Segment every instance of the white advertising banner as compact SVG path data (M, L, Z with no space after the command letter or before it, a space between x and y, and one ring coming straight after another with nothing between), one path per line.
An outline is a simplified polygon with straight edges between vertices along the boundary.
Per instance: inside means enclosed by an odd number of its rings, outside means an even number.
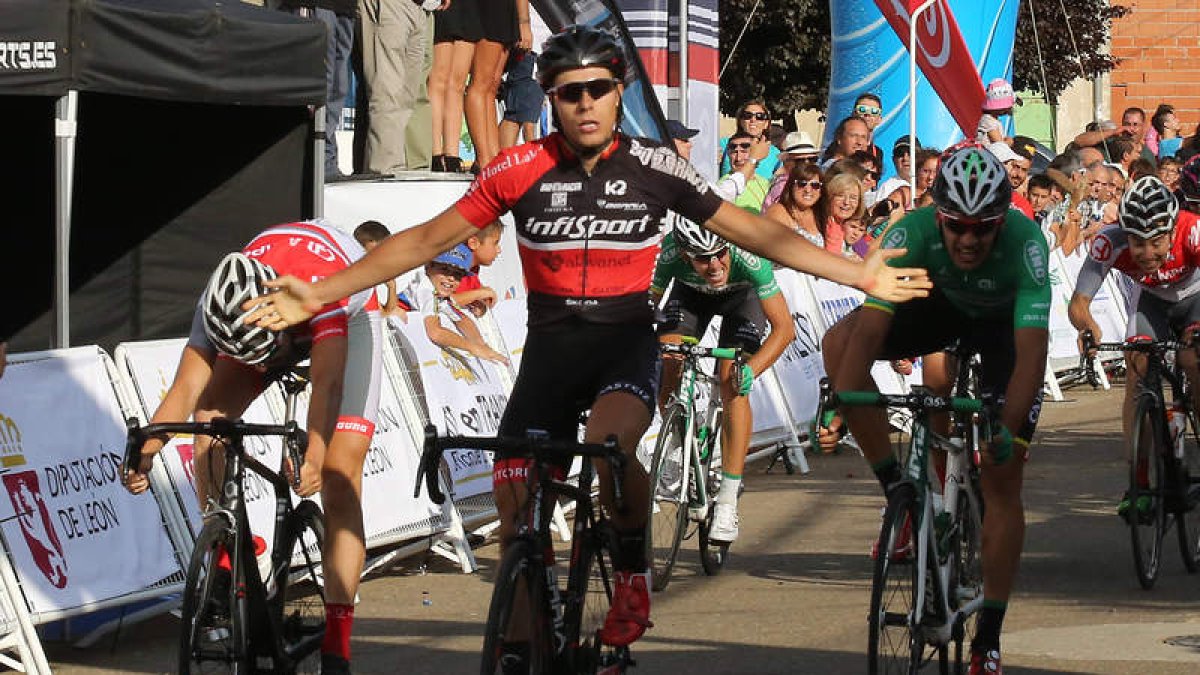
M1053 364L1076 367L1079 354L1076 329L1070 324L1067 312L1068 305L1086 254L1079 252L1066 257L1059 249L1051 254L1049 262L1052 291L1052 302L1049 327L1050 331L1049 356ZM1113 276L1120 273L1113 270L1093 298L1090 309L1102 332L1100 338L1106 341L1119 341L1125 338L1126 320L1122 299L1113 283Z
M413 321L403 326L406 337L412 345L420 367L420 373L431 423L436 426L440 435L493 436L498 432L500 420L508 401L508 389L500 369L507 367L483 361L473 356L449 352L433 344L426 336L422 322ZM472 449L448 449L444 455L451 475L451 488L456 500L490 492L492 488L492 459L490 453Z
M819 342L823 331L814 302L814 297L807 285L807 276L788 269L776 270L776 279L787 302L792 319L796 336L773 366L780 382L792 417L796 422L804 427L815 417L818 404L820 379L826 375Z
M12 364L6 371L0 394L0 461L5 469L1 479L8 498L0 498L0 528L32 613L45 612L82 607L137 592L181 571L154 499L130 496L120 481L126 433L122 411L101 353L95 346L55 352L50 358Z

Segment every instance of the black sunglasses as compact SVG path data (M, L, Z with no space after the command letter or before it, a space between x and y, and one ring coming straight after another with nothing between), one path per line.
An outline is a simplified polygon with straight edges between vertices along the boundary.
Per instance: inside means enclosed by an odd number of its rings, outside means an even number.
M990 235L997 230L1004 220L1003 216L975 220L958 218L940 211L938 211L938 220L946 229L958 236L971 232L977 237L982 238Z
M747 150L751 147L751 143L747 142L741 143L729 143L728 146L731 150Z
M758 112L744 111L738 116L742 120L748 120L755 119L761 121L771 120L770 114L766 112Z
M793 188L800 189L807 187L813 190L820 190L823 184L820 180L810 180L808 181L797 181L793 184Z
M621 80L612 78L599 78L583 81L566 83L547 89L548 93L558 99L567 103L578 103L582 98L585 91L594 101L602 98L616 89Z
M728 248L723 248L711 254L698 254L688 253L689 258L694 261L701 264L708 264L715 258L723 258L728 251Z

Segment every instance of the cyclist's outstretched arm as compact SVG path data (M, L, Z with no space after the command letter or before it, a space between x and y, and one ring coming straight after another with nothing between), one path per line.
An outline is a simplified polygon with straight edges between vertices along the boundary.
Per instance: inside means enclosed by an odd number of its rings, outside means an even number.
M364 257L345 269L312 283L288 275L265 284L276 291L247 301L241 306L250 313L244 321L275 330L280 330L307 320L325 305L398 276L426 262L464 240L478 230L458 210L456 206L451 206L433 219L395 234L384 240Z
M748 358L747 362L753 370L756 377L770 367L781 356L783 352L795 337L795 327L792 321L790 310L782 293L777 293L761 300L762 310L770 326L770 332L757 352Z
M861 263L828 252L814 245L782 224L748 212L725 201L705 224L707 228L743 248L782 265L845 285L853 286L880 298L895 302L926 296L931 285L926 270L919 268L893 268L887 265L887 260L904 254L904 249L876 250Z

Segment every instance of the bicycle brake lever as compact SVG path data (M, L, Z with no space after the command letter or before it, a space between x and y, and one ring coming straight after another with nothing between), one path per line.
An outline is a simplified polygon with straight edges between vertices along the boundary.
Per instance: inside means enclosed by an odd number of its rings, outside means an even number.
M142 458L141 448L145 440L145 435L141 428L137 418L133 417L129 417L126 421L127 431L127 439L124 457L124 474L135 473L140 466Z
M424 444L413 494L414 498L419 498L422 481L423 479L430 498L435 504L442 505L445 500L445 495L441 492L438 480L437 465L434 458L440 456L440 451L437 446L437 429L433 424L427 424L424 431Z
M308 440L306 431L300 428L294 420L287 423L287 434L285 439L288 455L293 467L291 483L294 489L299 489L301 485L301 474L300 470L306 454Z

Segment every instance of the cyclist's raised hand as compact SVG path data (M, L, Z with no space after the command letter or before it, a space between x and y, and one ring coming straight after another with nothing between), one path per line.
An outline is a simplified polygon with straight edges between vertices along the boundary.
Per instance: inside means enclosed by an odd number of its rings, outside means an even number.
M242 304L242 309L249 313L243 318L243 323L256 325L273 330L282 330L301 323L312 317L322 306L315 294L312 284L303 281L291 275L285 275L273 280L265 281L264 285L272 289L269 293L252 298Z
M932 286L927 271L921 268L895 268L888 265L887 260L906 254L906 249L877 249L870 252L864 261L862 279L858 285L862 290L875 297L891 302L903 302L914 298L927 297Z

